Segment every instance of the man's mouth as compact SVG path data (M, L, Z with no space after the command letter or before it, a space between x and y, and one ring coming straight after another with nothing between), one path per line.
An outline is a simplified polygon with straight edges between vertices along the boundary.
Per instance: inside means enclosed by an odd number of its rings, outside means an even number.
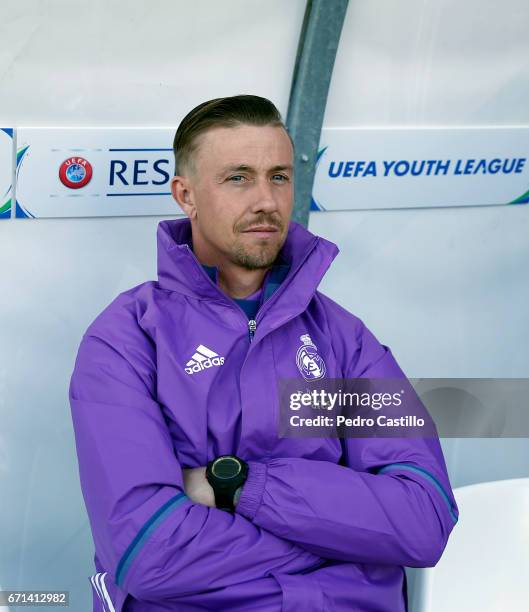
M278 229L276 226L268 225L257 225L259 226L254 226L243 231L246 231L244 232L252 231L265 232L278 231Z
M278 232L280 230L276 226L268 225L259 225L246 229L241 233L249 233L256 236L261 237L269 237Z

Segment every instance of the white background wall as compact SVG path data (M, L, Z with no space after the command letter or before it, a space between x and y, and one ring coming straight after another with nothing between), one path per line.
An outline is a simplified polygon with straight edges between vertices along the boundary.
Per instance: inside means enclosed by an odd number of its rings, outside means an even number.
M79 341L88 324L118 293L155 275L155 230L160 217L0 220L0 447L0 485L5 502L0 507L0 584L5 588L70 589L73 611L92 609L88 576L93 573L91 536L80 491L67 390ZM209 98L251 92L271 98L285 115L304 3L299 0L228 0L224 2L169 0L94 0L73 5L66 0L3 0L0 6L0 123L4 126L174 126L195 105ZM341 251L321 289L359 316L394 353L409 377L527 377L529 368L528 206L312 213L309 229L338 243ZM325 116L325 126L445 126L529 124L527 63L529 6L525 0L438 1L350 0ZM525 439L504 440L443 440L453 486L484 480L529 475L529 445Z

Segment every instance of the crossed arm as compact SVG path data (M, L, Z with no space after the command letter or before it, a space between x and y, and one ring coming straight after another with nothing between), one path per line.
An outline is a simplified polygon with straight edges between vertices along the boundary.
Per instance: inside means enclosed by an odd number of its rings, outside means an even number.
M297 573L318 565L323 559L417 566L434 565L443 550L457 514L436 440L411 446L409 439L393 446L389 454L382 440L347 441L344 447L345 465L291 457L249 462L250 470L234 515L216 509L204 467L181 470L160 407L146 390L145 382L122 354L99 336L84 335L69 389L83 492L99 558L120 587L140 599L154 599L196 593L262 578L277 572ZM385 473L375 473L383 465Z
M439 469L432 460L428 468L418 467L414 461L392 463L384 467L384 473L359 472L347 466L301 458L276 458L264 463L249 461L249 476L236 505L236 512L269 532L286 539L322 558L354 562L393 564L419 567L435 565L443 552L449 535L457 519L457 508L450 492L442 483L442 475L435 476ZM205 467L184 470L184 480L187 494L197 503L215 507L214 493L205 476ZM371 446L378 444L382 447L385 440L371 440ZM404 439L402 448L403 456L409 441ZM356 445L366 442L355 440Z

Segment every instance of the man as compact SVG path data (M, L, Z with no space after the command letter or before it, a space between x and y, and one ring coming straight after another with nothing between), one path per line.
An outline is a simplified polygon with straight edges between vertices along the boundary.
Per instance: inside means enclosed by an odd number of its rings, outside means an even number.
M340 610L395 612L407 609L404 566L433 566L439 559L458 515L438 439L368 438L345 439L279 437L277 385L282 377L314 382L326 378L405 378L388 347L381 345L359 319L316 290L338 250L335 245L290 222L293 196L293 146L277 110L269 100L254 96L237 96L208 101L187 114L175 135L176 172L171 191L187 218L160 222L158 229L158 281L148 281L121 294L90 324L80 346L69 389L83 491L95 543L94 610L160 611L165 610L293 611Z

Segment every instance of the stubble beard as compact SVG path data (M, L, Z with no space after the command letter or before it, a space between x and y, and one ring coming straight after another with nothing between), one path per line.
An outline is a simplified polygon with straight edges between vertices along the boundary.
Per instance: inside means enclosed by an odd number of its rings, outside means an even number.
M243 268L250 270L254 270L268 268L273 264L276 259L281 247L281 243L270 244L261 246L256 245L251 251L240 243L236 243L231 253L231 258L233 263Z
M257 218L250 224L239 225L235 227L236 234L258 225L271 225L277 228L278 232L278 240L271 241L264 239L261 245L257 243L250 249L241 236L240 239L236 239L230 254L231 261L235 264L248 270L267 269L274 263L283 244L286 238L285 228L280 219L263 214Z

